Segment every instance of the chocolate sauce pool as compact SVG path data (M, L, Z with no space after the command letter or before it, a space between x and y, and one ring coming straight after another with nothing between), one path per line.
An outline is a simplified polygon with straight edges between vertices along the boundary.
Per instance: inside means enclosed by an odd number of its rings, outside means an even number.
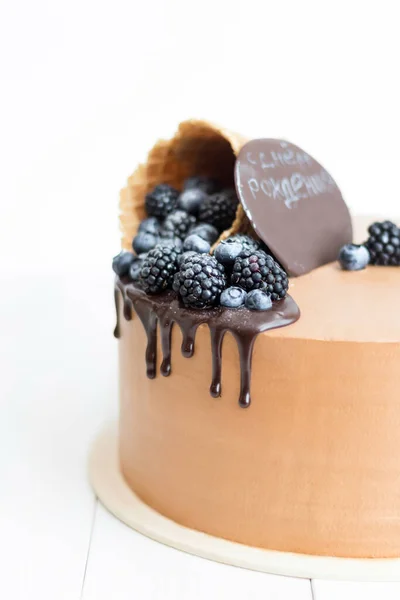
M290 296L273 304L272 308L266 311L251 311L245 308L233 309L218 307L207 310L195 310L184 308L174 292L170 291L154 296L147 295L131 283L117 279L115 291L115 299L117 315L117 323L114 333L115 337L120 338L119 303L119 292L122 296L124 317L128 320L132 320L132 308L136 312L144 327L147 337L146 360L147 376L152 379L156 376L157 352L157 333L159 325L163 358L160 369L162 376L169 376L171 372L171 334L173 325L177 324L181 330L183 338L181 349L183 356L190 358L194 355L196 331L200 324L207 324L210 330L212 354L212 381L210 387L210 395L216 398L221 396L221 378L222 344L225 333L229 331L234 337L238 346L240 362L240 388L239 405L245 409L251 402L250 389L252 356L254 343L259 333L289 325L298 320L300 313L298 306Z

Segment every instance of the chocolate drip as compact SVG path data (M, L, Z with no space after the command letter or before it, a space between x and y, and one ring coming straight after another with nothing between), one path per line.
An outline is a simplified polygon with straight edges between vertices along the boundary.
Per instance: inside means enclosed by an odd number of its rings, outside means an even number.
M124 311L123 309L125 319L129 321L132 319L132 303L129 298L125 297L124 298Z
M194 354L195 340L196 331L199 324L197 323L191 323L189 318L183 318L179 325L181 329L183 338L181 349L182 355L187 358L191 358Z
M120 335L118 303L118 292L122 294L124 305L124 315L127 320L132 319L132 307L141 320L147 335L146 362L148 378L156 377L157 349L157 325L160 327L163 358L160 370L163 377L171 374L171 337L173 324L176 323L181 329L183 340L181 349L183 356L190 358L194 353L196 332L199 325L207 324L210 331L212 355L212 380L209 393L216 398L221 395L221 372L223 339L226 332L231 332L236 340L239 352L241 377L239 402L240 407L248 407L251 402L250 390L253 347L258 334L273 329L286 326L298 320L300 311L293 299L289 296L273 305L270 310L257 312L244 309L230 309L218 307L208 310L193 310L184 308L171 290L155 296L147 295L131 283L117 280L116 291L117 321L116 336Z
M119 305L119 294L118 289L116 286L114 289L114 298L116 314L116 324L114 330L114 337L119 338L120 338L120 326Z
M160 369L161 374L166 377L170 375L171 371L171 340L173 321L168 317L163 316L165 317L160 319L161 343L163 355L163 360Z
M240 388L239 405L244 408L248 407L251 402L250 392L251 370L253 349L256 336L250 334L240 335L235 334L235 338L238 344L241 369L241 377Z
M209 326L210 330L212 353L212 382L210 388L210 393L212 397L216 398L221 396L221 373L222 351L222 344L225 332L226 331L215 327Z
M156 374L157 350L157 323L158 321L156 312L150 309L149 306L142 302L138 301L134 301L134 307L143 325L147 335L146 361L147 371L147 377L151 379L155 378Z

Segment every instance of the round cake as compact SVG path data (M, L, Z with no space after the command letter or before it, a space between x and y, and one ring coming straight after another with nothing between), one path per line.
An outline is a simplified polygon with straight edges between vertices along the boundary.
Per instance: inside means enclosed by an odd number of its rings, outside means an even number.
M329 262L289 280L288 294L265 311L213 308L195 311L177 299L170 287L158 295L149 295L127 277L117 277L116 296L118 319L120 386L119 450L121 471L128 485L144 503L180 525L224 539L259 548L312 555L361 558L400 557L400 455L398 451L400 424L400 321L395 312L400 302L400 270L394 266L370 266L358 271L344 271L337 262ZM204 171L198 161L188 167L184 160L168 180L165 155L152 182L142 183L146 167L141 167L122 194L123 245L128 249L144 212L130 212L129 197L146 194L154 183L181 184L185 177ZM227 159L221 176L229 180L238 148L231 142L228 149L216 135ZM355 237L361 243L367 236L367 228L374 219L355 219ZM157 151L170 156L171 146L160 144ZM236 218L244 222L240 204Z

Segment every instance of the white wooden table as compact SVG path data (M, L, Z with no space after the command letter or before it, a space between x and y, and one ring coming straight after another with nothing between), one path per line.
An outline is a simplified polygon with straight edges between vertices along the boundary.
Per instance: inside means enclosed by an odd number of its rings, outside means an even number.
M2 386L0 428L0 598L6 600L131 600L135 598L142 600L286 599L301 600L400 599L400 584L313 581L267 575L218 564L185 554L152 541L131 530L111 516L96 500L88 484L86 473L87 456L90 443L104 422L117 415L116 345L111 334L114 322L111 272L105 269L88 277L73 272L36 274L20 277L4 274L0 298L1 330L0 349Z

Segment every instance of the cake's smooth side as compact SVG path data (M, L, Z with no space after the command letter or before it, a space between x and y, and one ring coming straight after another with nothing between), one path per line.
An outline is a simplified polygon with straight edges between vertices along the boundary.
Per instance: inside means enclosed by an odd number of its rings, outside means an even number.
M223 347L222 398L210 398L211 358L208 326L199 327L194 358L186 359L180 353L181 336L177 327L173 332L171 376L146 379L144 357L146 342L143 326L136 315L130 323L121 318L120 361L121 408L120 413L120 457L123 474L134 491L154 509L185 526L248 545L291 552L348 557L400 557L400 461L399 442L400 420L400 324L395 314L400 302L400 269L372 267L360 273L346 273L330 264L294 281L291 292L302 310L302 318L291 326L259 335L255 345L252 376L252 405L246 411L237 405L240 373L236 342L227 334Z

